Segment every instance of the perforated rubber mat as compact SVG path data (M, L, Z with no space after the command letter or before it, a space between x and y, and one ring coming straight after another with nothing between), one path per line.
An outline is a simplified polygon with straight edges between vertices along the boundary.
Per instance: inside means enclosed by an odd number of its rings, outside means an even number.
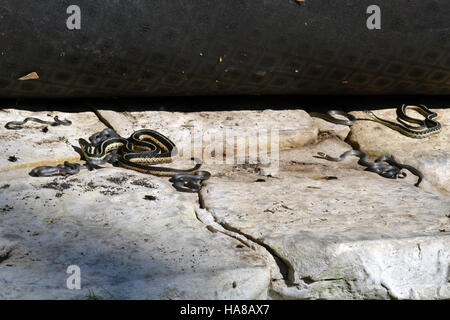
M99 97L187 95L270 94L450 94L450 2L446 0L411 1L403 0L377 2L381 9L381 30L369 30L366 26L367 8L374 1L356 0L337 1L251 0L220 1L216 0L120 0L69 0L2 0L0 4L0 97ZM66 27L67 7L75 3L81 8L81 30L70 30ZM31 72L37 72L41 79L24 81L16 80Z

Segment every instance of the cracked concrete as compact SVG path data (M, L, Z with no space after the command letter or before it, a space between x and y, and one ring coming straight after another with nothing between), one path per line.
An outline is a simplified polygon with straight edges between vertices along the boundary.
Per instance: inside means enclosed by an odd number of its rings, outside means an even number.
M280 297L311 298L369 299L394 297L405 300L412 295L423 298L444 298L449 293L450 287L441 268L437 269L434 262L439 251L439 263L450 265L449 235L441 230L449 230L450 222L445 213L450 206L450 201L420 190L407 183L395 181L385 181L370 173L358 174L352 170L329 170L320 172L328 176L337 176L338 180L315 180L316 172L310 172L305 178L305 173L280 174L279 179L270 179L254 188L255 182L243 181L232 181L220 178L210 180L202 191L206 206L218 222L260 244L287 263L289 267L288 284L274 289ZM389 206L380 201L384 194L391 194ZM426 249L427 258L423 259L424 249L420 255L416 254L418 246ZM343 186L351 183L354 189L342 191ZM427 202L427 211L422 211L420 205L422 201ZM388 296L381 283L391 288L391 292ZM341 286L344 281L350 285ZM287 188L296 185L294 190Z
M351 147L343 140L359 138L349 128L310 118L303 110L178 113L140 110L123 114L99 109L86 114L57 113L81 124L71 130L55 127L46 133L47 139L42 142L42 132L31 126L23 131L1 132L10 142L29 138L32 143L15 153L20 161L18 166L4 160L0 164L2 175L0 179L0 250L1 298L85 299L91 289L105 299L441 299L450 297L448 277L450 267L449 238L450 224L449 199L443 185L430 178L421 188L413 188L414 178L391 181L363 171L354 158L332 163L311 156L322 150L337 156ZM280 132L279 166L275 170L260 163L233 165L204 163L203 168L214 174L198 196L176 193L165 179L111 167L66 178L29 178L27 167L80 159L70 146L77 139L101 130L107 125L125 136L145 126L162 132L188 151L193 126L226 130L242 134L251 142L253 129L275 128ZM67 263L81 264L85 287L79 292L65 289ZM213 157L221 157L222 141L212 139L204 135L201 152L210 151ZM9 121L29 115L47 117L47 113L34 113L26 111L2 110L0 119ZM6 152L12 148L12 142L0 145ZM433 143L431 148L447 146L442 141ZM179 155L186 158L192 153L184 151ZM68 138L58 145L61 135ZM448 110L439 110L446 118Z
M0 244L10 240L15 246L7 260L10 266L0 267L2 298L50 299L71 298L79 299L88 294L87 290L91 289L105 298L109 298L104 289L111 293L115 299L265 299L270 271L265 261L237 239L221 233L211 233L196 217L196 195L175 193L169 182L155 177L147 177L153 187L149 188L136 183L142 179L142 175L119 168L106 168L92 172L84 172L69 178L45 178L33 180L32 184L27 183L28 178L17 176L8 188L1 192L0 207L6 203L13 204L14 209L1 216ZM79 266L83 276L94 281L84 281L83 290L69 290L65 287L67 275L65 271L72 263ZM59 190L42 187L53 182L57 185L66 184L62 195L58 197ZM120 185L111 185L110 178L119 176L125 179ZM157 199L150 201L144 199L149 193ZM237 288L231 287L233 282L237 282ZM42 286L39 290L34 289L35 285Z

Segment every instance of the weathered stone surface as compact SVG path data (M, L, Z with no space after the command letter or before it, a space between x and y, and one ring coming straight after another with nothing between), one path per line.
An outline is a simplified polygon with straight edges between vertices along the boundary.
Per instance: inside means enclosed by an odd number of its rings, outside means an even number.
M393 155L397 161L413 166L420 170L425 176L423 187L436 192L445 191L448 195L450 191L450 109L431 109L439 114L436 119L442 124L442 132L423 139L412 139L374 121L358 121L352 126L349 141L352 145L357 146L363 151L374 156L387 155ZM377 116L388 120L395 121L396 117L395 109L388 109L373 111ZM351 112L358 118L369 118L362 112ZM412 117L418 117L412 112Z
M100 114L124 137L141 128L149 128L165 134L177 144L183 158L190 158L191 135L200 132L203 144L196 142L206 158L224 159L220 146L228 148L255 142L258 133L264 130L279 130L280 154L275 166L252 162L224 164L206 159L202 168L212 173L200 196L176 192L168 180L106 165L104 169L90 172L86 170L67 178L31 178L28 167L79 159L70 144L78 146L78 137L86 138L105 127L94 114L56 113L0 110L0 121L20 120L30 115L50 120L57 114L74 122L72 126L49 127L47 134L40 131L42 125L31 123L28 129L12 131L0 127L4 157L0 162L0 261L0 298L51 299L65 298L86 299L91 291L103 299L340 299L429 299L450 298L450 201L445 198L448 172L448 127L450 123L447 110L438 110L444 129L439 135L423 140L413 140L370 121L358 122L353 126L350 142L369 154L371 160L382 154L393 155L401 162L416 166L425 174L426 179L419 189L413 186L417 178L409 173L406 179L391 180L363 170L355 156L333 163L316 157L318 151L337 156L353 147L343 141L350 128L311 118L303 110L267 111L200 112L193 113L146 111L120 112L100 110ZM80 265L82 275L82 291L66 289L67 270L68 265ZM189 159L178 159L169 167L186 168L193 166ZM20 161L2 163L17 144L20 153L13 153ZM236 137L235 144L219 139L226 130ZM395 114L394 110L374 111L382 117ZM412 149L415 162L410 161Z
M329 134L334 135L338 137L343 140L345 140L348 135L350 131L350 127L345 125L341 125L332 123L316 117L312 117L313 122L314 126L318 128L319 130L319 134Z
M340 162L324 161L326 160L317 157L317 152L324 152L330 154L341 154L352 149L352 147L338 138L336 137L330 137L315 144L311 144L303 147L284 151L280 153L280 166L282 170L289 170L290 166L300 170L304 167L301 165L314 165L325 166L335 168L346 168L363 169L365 168L357 164L358 157L349 157Z
M316 158L318 152L327 152L340 154L353 148L351 146L336 137L331 137L315 144L311 144L298 148L291 149L280 152L276 162L268 165L259 163L253 164L221 165L210 165L207 163L201 168L209 171L216 177L228 178L232 180L239 176L239 181L253 181L255 177L247 173L254 173L263 176L268 176L277 177L281 171L286 170L284 171L310 172L314 170L319 170L323 167L344 168L353 168L361 171L365 168L357 164L358 157L350 157L338 163L326 161L320 158Z
M209 229L197 219L198 195L177 192L166 179L137 173L121 168L106 168L91 172L83 171L78 175L66 178L29 178L25 169L14 171L15 176L0 180L0 299L86 299L90 292L104 299L266 299L270 278L270 267L259 253L236 238ZM82 290L67 290L66 281L69 276L66 272L69 265L77 265L81 268Z
M61 163L65 161L75 161L80 159L79 154L73 149L72 145L78 146L78 139L83 138L87 139L91 134L103 130L105 127L98 119L93 112L72 113L52 111L31 111L11 109L0 109L0 152L2 155L0 158L0 173L18 168L31 167ZM32 122L28 122L23 125L23 129L17 130L9 130L4 127L7 122L12 121L21 121L28 117L35 117L47 121L52 121L56 115L62 120L67 119L73 122L70 126L54 126ZM47 128L45 133L41 130Z
M308 170L300 171L293 167L276 178L269 178L259 182L254 178L212 178L202 190L205 207L215 218L217 222L269 248L282 260L289 271L285 281L273 281L271 296L279 298L374 299L435 299L450 298L449 270L450 266L450 202L414 186L409 181L385 179L373 173L357 170L311 165L301 165Z
M180 151L180 155L184 157L191 157L192 152L204 152L204 157L223 158L222 149L229 148L236 149L238 144L245 146L246 139L254 145L258 145L257 134L263 135L266 129L269 136L274 129L279 131L279 150L284 150L305 145L316 141L319 131L310 116L304 110L292 110L276 111L272 110L256 111L231 111L209 112L196 112L188 113L180 112L146 111L119 112L108 110L98 110L102 117L107 120L120 135L127 137L137 129L146 128L155 130L167 136L176 144ZM236 140L226 139L227 132L233 136ZM193 138L197 144L192 145Z

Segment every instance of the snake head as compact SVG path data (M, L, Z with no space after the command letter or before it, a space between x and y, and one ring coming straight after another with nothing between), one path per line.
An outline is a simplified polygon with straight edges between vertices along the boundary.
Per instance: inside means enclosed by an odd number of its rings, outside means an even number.
M57 116L54 117L54 122L49 124L51 125L49 126L56 126L60 125L64 123L63 121L59 120L59 117Z
M363 110L363 112L369 115L371 115L375 116L373 112L370 110Z
M89 154L93 154L94 150L93 149L92 151L93 147L89 142L84 139L80 138L78 141L80 146L80 148L82 152L85 157L89 155Z
M407 175L403 170L402 172L401 168L393 166L386 166L389 167L385 169L380 172L379 171L379 175L384 176L382 177L393 179L398 179L396 178L402 179L406 177Z
M118 138L120 137L114 130L110 128L107 128L103 130L95 133L89 137L89 140L93 146L97 146L103 142L111 138Z
M89 142L84 139L80 138L81 139L78 139L79 144L82 149L85 148L86 148L91 145Z
M401 171L397 173L397 178L402 179L406 177L407 176L406 172L402 171Z
M315 157L325 159L327 158L327 154L323 152L318 152L317 155L319 155Z
M399 174L401 169L400 168L389 165L383 165L382 167L376 168L377 169L372 171L375 172L381 176L386 178L395 179L397 178Z

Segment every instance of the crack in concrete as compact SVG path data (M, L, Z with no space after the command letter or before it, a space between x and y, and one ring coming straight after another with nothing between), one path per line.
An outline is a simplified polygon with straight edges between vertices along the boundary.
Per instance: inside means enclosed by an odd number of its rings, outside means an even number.
M97 109L93 107L90 107L99 120L101 122L107 127L117 132L114 128L109 122L109 121L105 119Z
M276 284L280 279L287 288L298 287L290 281L288 276L290 269L293 270L289 262L286 262L281 258L267 245L261 242L259 242L237 229L232 227L225 223L221 223L217 221L215 216L208 210L204 208L199 208L195 212L198 220L207 226L208 230L212 232L220 232L225 235L234 238L261 255L262 259L266 261L270 270L270 281L267 289L268 296L277 296L279 295L278 291L274 289L274 286L280 287L280 284Z
M219 222L215 221L226 229L240 234L251 241L263 247L273 258L277 265L285 283L289 287L297 286L294 282L294 269L290 262L282 257L278 254L277 254L275 250L261 240L257 239L250 235L243 232L235 227L232 226L227 223L223 222Z
M9 259L11 256L11 251L7 251L7 252L0 254L0 264L5 261Z
M324 282L339 281L343 281L347 282L348 280L344 278L327 278L314 280L312 277L308 276L302 278L301 279L304 283L309 285L310 284L320 282Z
M205 203L204 198L201 191L199 193L198 191L199 206L201 209L205 209Z
M420 243L417 243L418 253L418 257L420 261L422 258L422 252L421 248Z
M350 134L351 130L351 127L345 138L343 139L337 134L332 130L319 130L318 132L317 139L317 143L323 142L324 141L328 139L332 139L335 138L340 140L344 142L346 142L346 141Z
M216 216L206 207L204 198L201 191L198 193L199 201L199 210L196 210L197 219L208 226L212 227L216 232L220 232L233 238L236 239L252 249L258 251L258 248L260 248L261 253L270 259L269 263L271 263L277 266L278 270L274 272L280 275L272 275L271 281L276 280L281 276L286 286L291 287L296 286L293 280L294 278L294 269L290 262L283 258L275 252L275 250L261 240L257 239L226 223L218 221ZM212 233L212 230L208 228Z
M388 296L391 300L398 300L398 298L393 294L392 294L391 290L385 283L381 281L380 283L381 287L383 287L385 289Z
M253 250L257 250L256 246L249 240L239 233L234 232L226 229L220 224L215 221L213 216L208 210L201 208L197 209L199 210L195 210L196 218L202 223L206 225L206 227L209 231L214 233L219 232L235 239L242 243L244 245L252 249Z

